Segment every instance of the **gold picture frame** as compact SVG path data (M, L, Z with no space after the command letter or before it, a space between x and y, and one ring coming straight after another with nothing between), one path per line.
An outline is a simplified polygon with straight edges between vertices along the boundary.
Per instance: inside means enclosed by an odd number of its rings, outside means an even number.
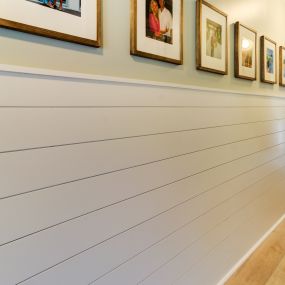
M166 0L162 1L158 0L131 0L131 31L130 54L133 55L152 59L171 63L179 65L183 64L183 0ZM161 2L164 2L164 8L161 7ZM176 30L172 28L176 26Z
M279 49L279 85L285 87L285 48L284 46L280 46Z
M197 0L196 5L196 69L211 72L223 75L228 75L228 35L227 14L220 10L214 6L203 0Z
M84 0L85 9L81 11L81 0L75 0L68 2L59 1L51 2L47 0L23 0L19 2L20 7L17 7L17 12L13 11L16 4L12 1L0 0L0 27L6 28L18 31L30 33L36 35L52 38L94 47L102 47L102 35L101 12L102 4L101 0L94 0L90 1ZM54 23L60 23L54 28ZM71 3L69 7L66 3ZM61 3L57 6L57 2Z
M234 28L235 31L234 36L234 65L235 77L247 80L253 81L257 79L257 33L254 29L250 28L239 22L236 22Z
M276 42L264 36L260 36L260 64L261 82L266 83L272 84L276 84L277 82L277 46Z

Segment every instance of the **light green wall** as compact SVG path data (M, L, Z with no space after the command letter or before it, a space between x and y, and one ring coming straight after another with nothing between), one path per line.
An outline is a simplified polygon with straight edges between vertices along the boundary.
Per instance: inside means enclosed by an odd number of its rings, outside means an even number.
M209 0L209 2L217 6L229 15L230 46L230 65L228 77L195 70L195 0L184 0L184 65L178 66L153 60L130 56L129 52L130 0L103 0L103 48L98 49L36 36L0 28L0 35L1 63L31 67L104 75L186 84L263 93L272 94L272 92L285 96L285 88L270 85L259 82L259 71L256 83L234 78L233 72L233 23L238 20L258 31L258 37L264 34L276 41L280 46L285 44L285 18L285 0Z

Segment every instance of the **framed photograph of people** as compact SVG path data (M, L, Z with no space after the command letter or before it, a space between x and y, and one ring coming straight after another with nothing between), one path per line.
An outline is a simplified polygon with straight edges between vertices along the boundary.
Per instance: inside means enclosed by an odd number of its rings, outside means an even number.
M264 36L263 35L260 39L260 57L261 65L260 63L261 71L261 81L265 83L268 83L273 84L277 83L277 59L276 42Z
M20 31L48 37L72 42L95 47L101 47L101 0L22 0L11 0L13 1L0 0L0 26Z
M235 77L244 79L249 80L256 80L257 69L256 56L257 36L257 32L250 28L238 22L235 23L234 46L234 59L235 67L234 65L235 73Z
M196 3L196 63L197 69L216 73L226 75L228 72L228 42L227 19L227 14L226 14L217 8L207 2L203 0L197 0Z
M183 64L183 58L183 0L131 0L131 41L130 54L176 64Z
M284 86L285 88L285 47L281 46L279 48L279 82L280 86Z

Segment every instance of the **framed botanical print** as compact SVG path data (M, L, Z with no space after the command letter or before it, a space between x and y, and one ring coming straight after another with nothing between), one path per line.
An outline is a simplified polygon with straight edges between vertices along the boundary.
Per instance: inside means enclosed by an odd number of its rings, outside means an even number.
M226 14L217 8L203 0L197 0L196 5L196 63L197 69L216 73L226 75L228 72L228 42L227 19L227 14Z
M183 62L183 0L131 0L131 43L130 54L140 56L181 65Z
M235 77L244 79L249 80L256 80L257 68L256 54L257 38L257 32L250 28L238 22L235 23L234 46L234 59L235 67L234 65L235 73Z
M101 0L22 0L11 0L13 1L0 0L0 26L20 31L48 37L72 42L95 47L101 47Z
M261 65L260 63L261 73L261 82L273 84L277 83L277 59L276 46L276 42L275 42L268 38L264 36L263 35L260 39L260 57Z
M284 86L285 88L285 47L281 46L279 48L279 82L280 86Z

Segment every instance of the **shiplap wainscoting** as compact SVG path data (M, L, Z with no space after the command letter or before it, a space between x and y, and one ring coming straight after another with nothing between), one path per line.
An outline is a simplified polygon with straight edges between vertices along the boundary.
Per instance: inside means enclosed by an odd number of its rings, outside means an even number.
M271 226L285 213L285 98L194 88L174 85L104 78L30 70L11 69L2 67L0 74L0 127L1 131L0 150L0 284L47 285L73 285L126 285L130 284L161 285L216 284Z

